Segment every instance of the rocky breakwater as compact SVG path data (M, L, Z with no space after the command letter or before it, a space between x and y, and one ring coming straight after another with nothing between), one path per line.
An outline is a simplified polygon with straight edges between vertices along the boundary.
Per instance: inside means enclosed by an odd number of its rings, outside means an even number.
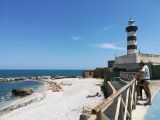
M33 91L31 88L24 88L22 89L13 89L12 92L12 96L23 96L30 95L34 92Z
M47 81L47 83L49 86L49 90L52 90L54 92L59 92L63 90L63 87L59 84L56 82L51 81Z
M59 82L51 80L52 79L41 79L41 81L42 81L48 85L48 89L46 90L52 90L54 92L58 92L63 91L63 86L71 86L72 84L72 83L64 81Z

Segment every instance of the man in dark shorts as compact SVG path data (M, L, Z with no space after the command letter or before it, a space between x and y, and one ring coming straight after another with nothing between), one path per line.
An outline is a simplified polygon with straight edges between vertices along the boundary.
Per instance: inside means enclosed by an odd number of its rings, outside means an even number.
M139 64L139 67L143 68L137 73L141 76L140 85L140 86L144 86L144 90L146 94L146 95L148 98L147 102L143 105L151 105L151 95L149 87L150 80L149 82L150 78L150 74L148 66L146 65L141 61Z

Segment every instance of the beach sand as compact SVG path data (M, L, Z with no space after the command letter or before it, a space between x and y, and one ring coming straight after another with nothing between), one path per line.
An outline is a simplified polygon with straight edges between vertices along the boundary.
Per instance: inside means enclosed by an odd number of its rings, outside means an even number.
M100 103L104 98L100 88L101 87L96 84L102 84L103 80L101 79L97 79L89 78L85 79L73 78L67 78L69 79L50 80L61 84L62 82L63 89L59 92L54 92L51 90L44 91L40 93L43 98L41 101L33 102L27 105L14 110L4 114L0 116L0 120L79 120L79 118L82 112L83 107L85 106L89 106L94 107ZM95 95L98 91L101 95L101 97L97 97L86 98L86 96L91 95ZM32 99L32 97L25 97L26 101L30 99ZM21 103L24 103L24 100L21 100ZM37 95L33 95L34 98Z

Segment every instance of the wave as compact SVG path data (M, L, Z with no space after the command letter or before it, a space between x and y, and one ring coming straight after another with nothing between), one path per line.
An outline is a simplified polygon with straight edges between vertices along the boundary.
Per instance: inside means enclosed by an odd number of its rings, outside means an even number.
M6 98L4 96L0 96L0 100L4 100Z

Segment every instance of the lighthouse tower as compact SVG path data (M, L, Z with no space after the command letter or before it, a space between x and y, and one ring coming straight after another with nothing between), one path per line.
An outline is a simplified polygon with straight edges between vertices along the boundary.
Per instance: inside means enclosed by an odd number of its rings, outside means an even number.
M138 28L135 24L135 21L131 18L128 23L128 26L126 27L127 37L127 54L134 54L138 53L137 48L137 41L136 32Z

